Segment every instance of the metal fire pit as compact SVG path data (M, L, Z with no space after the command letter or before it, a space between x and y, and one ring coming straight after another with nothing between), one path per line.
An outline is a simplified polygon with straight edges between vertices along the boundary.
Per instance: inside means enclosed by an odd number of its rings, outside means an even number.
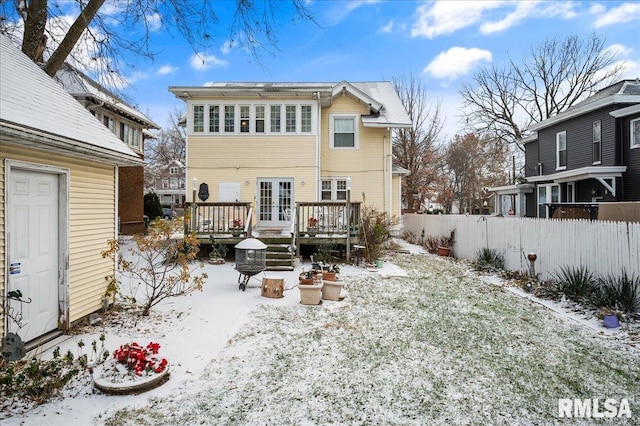
M266 269L266 250L267 246L258 239L248 238L235 245L235 268L240 274L238 280L239 286L239 290L245 291L248 282L250 278Z

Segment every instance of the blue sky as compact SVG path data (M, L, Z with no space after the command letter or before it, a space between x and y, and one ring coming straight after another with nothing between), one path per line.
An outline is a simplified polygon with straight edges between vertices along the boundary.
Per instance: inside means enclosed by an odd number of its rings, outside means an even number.
M154 44L161 52L154 63L138 64L136 73L126 76L130 84L124 91L136 105L160 126L166 126L169 112L185 105L166 90L170 86L199 86L216 81L272 81L291 82L372 81L413 76L421 80L434 101L441 101L446 121L444 130L449 137L459 131L460 100L458 93L461 83L469 82L474 72L492 63L500 66L511 58L518 61L530 52L531 47L553 37L563 38L573 35L588 37L594 32L605 38L606 46L617 51L619 60L625 64L624 78L640 78L640 2L506 1L359 1L313 0L307 2L318 23L293 21L285 15L277 28L278 48L261 52L259 64L245 51L230 44L226 25L230 15L220 10L220 32L213 35L214 47L195 56L192 49L178 36L165 35L160 27L154 37ZM233 8L234 2L221 2L223 8Z

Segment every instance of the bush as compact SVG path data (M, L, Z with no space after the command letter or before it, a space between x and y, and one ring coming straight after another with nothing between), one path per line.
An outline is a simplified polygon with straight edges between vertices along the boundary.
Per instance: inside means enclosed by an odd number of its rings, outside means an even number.
M559 289L566 297L575 301L584 301L588 299L596 289L597 285L597 277L584 266L576 267L571 267L565 266L561 268L560 273L556 274L554 278L557 282L557 285Z
M596 286L590 298L590 302L594 307L601 308L606 308L614 310L620 310L625 313L633 313L640 310L640 278L636 277L629 277L625 270L622 275L617 277L611 275L598 279Z
M472 263L472 266L477 270L487 272L496 272L500 270L504 269L505 262L504 255L495 249L486 248L482 248L476 252L475 259Z
M160 201L158 197L155 193L148 193L144 195L144 213L151 221L157 218L157 217L161 217L163 213Z
M365 257L368 262L372 262L381 257L386 249L386 244L391 237L391 229L393 225L392 221L385 212L381 212L371 207L364 205L362 209L362 214L360 232L360 240L365 244Z

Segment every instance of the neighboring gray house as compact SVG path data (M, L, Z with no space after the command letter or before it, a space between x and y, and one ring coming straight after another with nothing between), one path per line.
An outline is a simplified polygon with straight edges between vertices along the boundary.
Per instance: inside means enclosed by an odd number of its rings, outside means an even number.
M636 80L623 80L601 90L592 96L555 116L535 124L528 129L534 133L522 141L525 147L525 169L526 184L497 188L503 193L520 194L519 200L526 200L526 208L521 211L530 217L582 218L603 219L603 212L607 210L606 218L619 218L623 220L636 220L637 204L620 202L640 202L640 81ZM619 211L614 216L610 216L612 209Z
M182 206L185 202L186 192L185 180L186 170L185 166L180 160L173 160L168 164L161 166L151 166L155 168L153 172L154 178L152 184L147 190L157 194L162 205L167 206L178 205Z

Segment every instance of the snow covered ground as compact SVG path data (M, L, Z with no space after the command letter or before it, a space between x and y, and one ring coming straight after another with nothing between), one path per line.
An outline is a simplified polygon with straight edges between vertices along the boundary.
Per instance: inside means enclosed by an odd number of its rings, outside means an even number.
M171 379L158 388L139 395L111 396L93 392L86 376L65 390L64 397L1 420L6 425L240 424L591 424L589 420L557 419L558 398L604 398L629 399L633 418L621 418L616 424L640 424L640 354L637 328L607 331L593 319L546 301L547 308L518 290L506 288L496 277L473 275L465 264L426 254L419 247L401 244L413 253L391 256L377 272L346 265L340 271L345 284L344 300L315 306L301 306L297 280L301 267L292 272L265 272L251 280L246 292L239 292L233 263L205 266L209 279L202 292L161 304L145 319L121 315L105 316L101 324L84 328L61 344L61 350L77 353L80 339L87 345L105 332L108 351L133 340L143 344L153 341L161 344L160 354L171 362ZM260 297L261 277L284 277L286 290L282 300Z

